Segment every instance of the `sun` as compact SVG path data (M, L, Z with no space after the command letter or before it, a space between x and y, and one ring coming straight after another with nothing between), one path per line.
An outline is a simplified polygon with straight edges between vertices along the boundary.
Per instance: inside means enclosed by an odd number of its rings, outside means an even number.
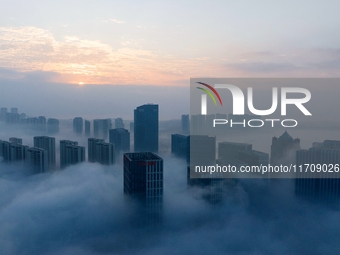
M79 86L83 86L84 84L84 82L79 82L78 84Z

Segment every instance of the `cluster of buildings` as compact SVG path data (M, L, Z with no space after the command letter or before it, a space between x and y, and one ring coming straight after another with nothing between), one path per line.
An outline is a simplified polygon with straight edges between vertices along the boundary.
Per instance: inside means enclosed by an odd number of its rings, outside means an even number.
M163 159L157 155L159 140L159 106L151 103L137 107L134 111L134 122L131 122L129 130L125 128L124 120L120 118L114 119L114 127L111 119L94 119L91 131L91 121L79 117L73 118L73 133L88 136L87 151L85 146L80 146L77 141L60 140L60 169L86 161L86 154L88 162L97 162L104 165L110 165L115 164L117 157L123 154L124 176L124 192L128 197L135 198L140 202L149 218L159 221L161 217L163 194ZM224 187L230 184L236 180L221 178L190 178L190 165L195 164L214 164L242 166L249 166L291 164L302 165L306 163L331 164L340 163L340 141L325 141L321 143L314 143L312 148L308 150L300 150L300 139L293 139L286 131L279 137L272 137L271 154L252 149L251 143L223 142L216 142L216 137L207 135L189 135L190 126L200 125L200 118L194 115L190 121L189 115L182 115L181 120L182 134L171 134L171 151L173 155L186 159L187 184L191 187L201 187L207 190L205 197L210 203L217 204L223 200ZM35 136L33 148L22 144L22 139L13 137L6 141L0 141L0 156L6 162L27 162L35 172L42 172L56 168L56 147L55 138L50 136ZM309 178L309 176L298 176L295 182L296 195L333 201L338 200L340 193L340 182L334 178ZM16 119L18 115L16 108L12 108L9 114L5 108L1 108L0 119L7 122L11 119ZM131 149L130 132L133 132L134 144L133 153ZM49 119L47 123L53 123L59 127L54 119ZM41 123L46 123L40 118ZM202 128L205 122L201 122Z

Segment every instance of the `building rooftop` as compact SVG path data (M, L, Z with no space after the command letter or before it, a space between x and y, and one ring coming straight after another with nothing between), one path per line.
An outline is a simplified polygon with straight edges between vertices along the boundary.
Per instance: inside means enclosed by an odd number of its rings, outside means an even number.
M140 152L136 153L125 153L124 155L131 160L162 160L162 158L155 154L150 152Z

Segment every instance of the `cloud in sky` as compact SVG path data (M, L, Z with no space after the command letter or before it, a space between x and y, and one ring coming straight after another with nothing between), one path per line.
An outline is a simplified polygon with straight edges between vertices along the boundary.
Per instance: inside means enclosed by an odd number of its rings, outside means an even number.
M64 36L62 40L58 40L47 30L35 27L0 27L0 67L22 71L38 71L55 72L61 74L61 76L52 81L76 83L81 81L85 83L134 84L163 84L167 81L177 80L183 77L183 73L196 73L195 69L199 69L201 64L197 63L193 60L177 59L169 55L162 55L148 50L144 50L135 45L131 48L123 42L123 47L115 49L109 45L96 40L86 40L73 36Z
M272 51L250 51L245 48L234 52L226 50L217 55L204 53L198 50L190 57L171 54L165 51L147 49L135 41L122 38L120 44L115 47L97 40L91 40L69 35L58 39L48 30L31 26L25 26L17 27L0 27L0 68L22 72L36 71L43 72L51 72L60 74L52 77L49 81L79 84L80 81L86 84L140 84L163 85L174 85L180 80L187 80L191 77L250 77L312 77L335 77L339 75L338 69L340 56L338 48L318 48L302 50L276 52ZM112 19L113 21L122 24L121 20Z

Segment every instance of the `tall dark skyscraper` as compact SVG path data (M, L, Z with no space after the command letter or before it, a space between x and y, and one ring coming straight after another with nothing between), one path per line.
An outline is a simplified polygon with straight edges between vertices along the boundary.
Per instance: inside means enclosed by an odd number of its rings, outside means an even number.
M43 149L47 151L47 153L48 165L51 167L55 167L56 159L55 139L54 137L42 136L37 136L35 137L34 138L34 147Z
M118 128L114 129L110 129L109 132L109 142L115 145L115 150L117 156L120 152L129 152L130 150L130 132L127 130L123 128Z
M124 193L128 196L137 200L144 206L146 210L147 218L156 221L161 220L163 199L163 159L157 155L152 153L126 153L124 156Z
M134 150L137 152L158 152L158 138L159 130L158 132L159 122L159 109L158 105L152 104L148 104L137 107L134 111Z
M82 134L83 130L83 118L81 117L75 117L73 120L73 129L74 133L81 134Z

